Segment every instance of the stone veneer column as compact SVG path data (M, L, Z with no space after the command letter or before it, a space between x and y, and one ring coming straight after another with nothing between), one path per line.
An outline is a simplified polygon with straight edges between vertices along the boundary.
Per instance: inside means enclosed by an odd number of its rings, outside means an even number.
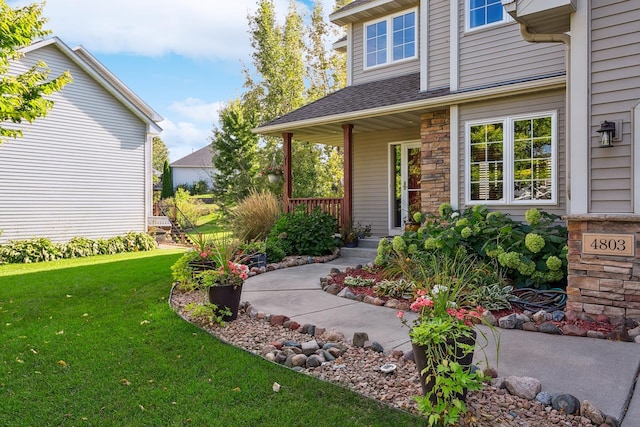
M422 114L421 119L421 169L422 173L421 186L422 191L421 198L422 213L437 213L441 203L450 203L450 115L448 109Z
M567 302L566 311L583 312L594 315L620 316L625 318L640 319L640 251L638 247L640 240L640 216L632 215L591 215L568 216L567 221L569 236ZM635 234L636 247L634 256L592 255L583 253L582 244L582 233L625 234Z

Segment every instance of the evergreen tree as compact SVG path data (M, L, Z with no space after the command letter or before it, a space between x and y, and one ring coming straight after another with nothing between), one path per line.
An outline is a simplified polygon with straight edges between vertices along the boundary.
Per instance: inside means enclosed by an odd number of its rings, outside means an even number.
M169 153L168 149L160 137L156 136L152 138L152 168L156 171L160 171L164 170L164 164L169 158ZM159 177L154 174L153 175L153 182L156 183L159 181Z
M172 197L174 193L173 189L172 172L168 160L165 160L163 167L162 182L162 186L161 199L164 199Z
M220 128L215 128L211 142L214 153L213 164L217 170L214 179L214 192L222 208L226 210L248 195L250 191L255 188L256 178L259 174L257 157L258 145L258 136L251 131L256 125L255 117L252 111L244 106L241 100L237 99L227 104L220 112Z

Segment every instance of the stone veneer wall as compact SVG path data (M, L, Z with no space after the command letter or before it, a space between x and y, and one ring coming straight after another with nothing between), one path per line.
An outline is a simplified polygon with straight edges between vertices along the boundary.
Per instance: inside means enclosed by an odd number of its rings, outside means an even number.
M450 120L449 109L422 114L421 119L421 169L422 173L421 186L422 191L421 198L421 208L423 213L437 213L441 203L450 203Z
M640 319L640 251L638 247L640 240L640 216L630 215L582 215L566 217L569 235L567 303L567 310L595 315L620 316L627 318ZM635 234L636 247L634 257L582 254L582 233L625 234Z

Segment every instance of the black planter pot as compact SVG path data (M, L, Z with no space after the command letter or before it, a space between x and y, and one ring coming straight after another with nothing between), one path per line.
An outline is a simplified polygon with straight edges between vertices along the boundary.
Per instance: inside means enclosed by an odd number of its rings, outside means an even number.
M267 263L267 258L266 253L257 253L251 255L247 257L247 259L246 263L249 268L258 267L256 268L266 267Z
M242 285L218 285L209 287L209 302L216 305L221 309L227 308L231 311L231 315L226 315L221 319L226 322L235 320L237 317L239 308L242 289Z
M412 347L414 355L415 362L420 374L423 395L425 395L432 390L435 384L435 378L429 378L428 382L426 377L430 374L424 370L428 365L426 351L428 346L422 346L412 343ZM472 352L465 355L464 351L461 347L456 345L456 341L450 340L444 345L449 346L456 346L456 350L455 361L457 362L467 370L472 366L474 353ZM472 330L472 337L464 337L458 340L459 343L475 346L476 336L476 331ZM458 396L463 401L466 397L467 389L465 389L462 394ZM432 397L432 403L436 404L433 394Z

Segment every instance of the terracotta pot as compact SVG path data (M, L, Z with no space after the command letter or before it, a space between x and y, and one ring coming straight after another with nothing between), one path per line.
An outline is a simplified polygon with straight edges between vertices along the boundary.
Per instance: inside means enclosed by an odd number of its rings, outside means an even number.
M235 320L237 317L239 308L242 289L242 285L226 285L222 284L222 285L213 286L209 287L209 302L216 305L222 309L226 307L231 311L231 315L226 315L221 319L226 322Z
M427 381L428 372L423 372L428 365L426 352L427 346L422 346L412 343L414 358L417 367L420 374L422 390L424 395L431 391L435 384L435 379L431 378ZM456 345L456 352L455 361L467 369L469 369L473 362L473 351L465 355L463 349ZM472 337L468 338L464 337L457 342L469 345L475 346L476 336L476 331L472 329ZM455 346L456 342L454 340L450 340L444 345L451 346ZM460 397L463 401L466 397L467 389L465 389ZM437 402L433 401L431 402L434 404Z

